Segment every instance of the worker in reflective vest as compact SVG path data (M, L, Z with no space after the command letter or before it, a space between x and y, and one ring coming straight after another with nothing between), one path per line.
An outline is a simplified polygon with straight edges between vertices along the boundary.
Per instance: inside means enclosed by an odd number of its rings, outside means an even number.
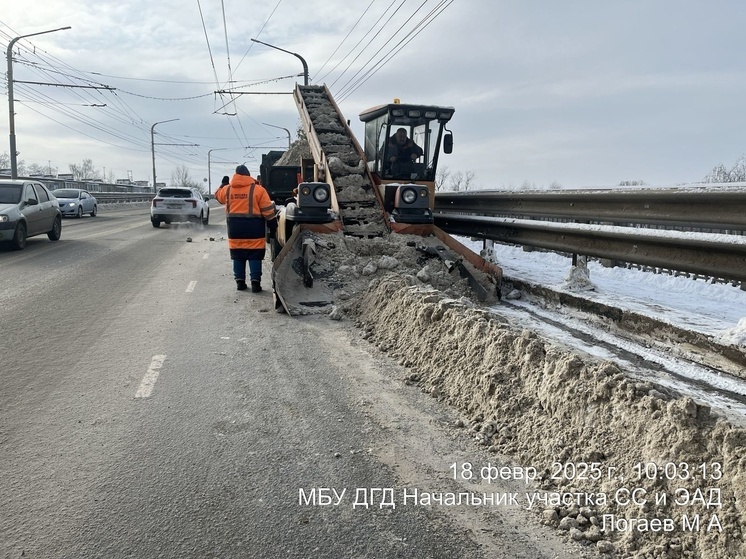
M234 276L238 290L247 290L246 275L246 263L248 262L252 293L261 292L262 262L265 256L266 246L266 237L265 222L271 238L276 233L277 223L275 207L266 190L253 178L245 165L239 165L228 185L222 185L215 193L216 200L225 206L228 235L228 245L233 263Z

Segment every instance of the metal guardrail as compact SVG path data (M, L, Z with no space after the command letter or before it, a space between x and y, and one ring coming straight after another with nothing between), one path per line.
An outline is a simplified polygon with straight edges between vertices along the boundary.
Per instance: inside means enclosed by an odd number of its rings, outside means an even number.
M529 246L560 252L565 252L698 274L737 281L746 282L746 237L704 233L688 233L680 235L671 235L677 232L614 226L599 226L579 224L446 214L436 214L435 224L448 233L483 238Z
M156 196L152 193L118 193L96 192L90 192L99 202L106 203L131 202L149 202Z
M729 189L725 187L718 190L707 188L619 190L574 190L507 192L487 191L481 192L437 193L435 197L435 211L451 213L460 212L494 216L498 215L532 219L558 219L583 222L609 222L615 224L635 224L746 231L746 189Z
M697 274L733 281L746 282L746 189L725 189L718 191L707 189L667 189L661 190L591 191L568 191L436 193L435 224L449 233L488 239L544 249ZM693 229L709 229L711 232L698 232ZM670 228L657 229L648 226Z

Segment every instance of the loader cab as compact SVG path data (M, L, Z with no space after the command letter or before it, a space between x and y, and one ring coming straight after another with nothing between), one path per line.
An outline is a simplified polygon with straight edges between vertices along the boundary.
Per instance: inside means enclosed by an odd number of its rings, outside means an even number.
M370 170L380 182L402 181L409 182L435 182L438 158L442 145L443 153L452 153L452 134L445 128L456 109L452 107L395 103L374 107L360 114L360 120L365 123L364 153ZM393 139L399 129L404 129L408 138L422 149L422 155L413 160L411 157L397 158L398 151L394 146Z

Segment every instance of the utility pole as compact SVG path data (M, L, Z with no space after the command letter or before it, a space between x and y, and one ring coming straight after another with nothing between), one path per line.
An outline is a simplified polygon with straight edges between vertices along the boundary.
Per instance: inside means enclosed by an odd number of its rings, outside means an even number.
M9 133L10 137L9 141L11 170L11 179L18 179L17 164L17 155L14 112L13 74L12 55L12 50L14 45L18 40L29 37L58 31L71 29L70 25L61 28L34 33L16 37L9 42L7 49L7 74L9 107Z

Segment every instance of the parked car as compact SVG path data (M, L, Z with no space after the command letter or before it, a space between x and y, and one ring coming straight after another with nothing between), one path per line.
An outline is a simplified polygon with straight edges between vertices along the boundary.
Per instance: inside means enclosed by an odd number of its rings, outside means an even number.
M85 214L89 214L94 218L97 214L97 200L92 194L85 190L79 189L56 189L51 192L59 201L60 212L64 216L73 216L80 218Z
M205 198L198 189L186 187L164 187L157 192L151 203L151 221L154 227L159 228L162 221L166 223L194 221L207 225L209 220L209 213L210 209Z
M62 227L61 214L58 201L40 182L21 180L2 180L0 184L0 242L10 242L13 247L18 250L25 248L28 237L46 233L50 240L55 241L60 239Z

